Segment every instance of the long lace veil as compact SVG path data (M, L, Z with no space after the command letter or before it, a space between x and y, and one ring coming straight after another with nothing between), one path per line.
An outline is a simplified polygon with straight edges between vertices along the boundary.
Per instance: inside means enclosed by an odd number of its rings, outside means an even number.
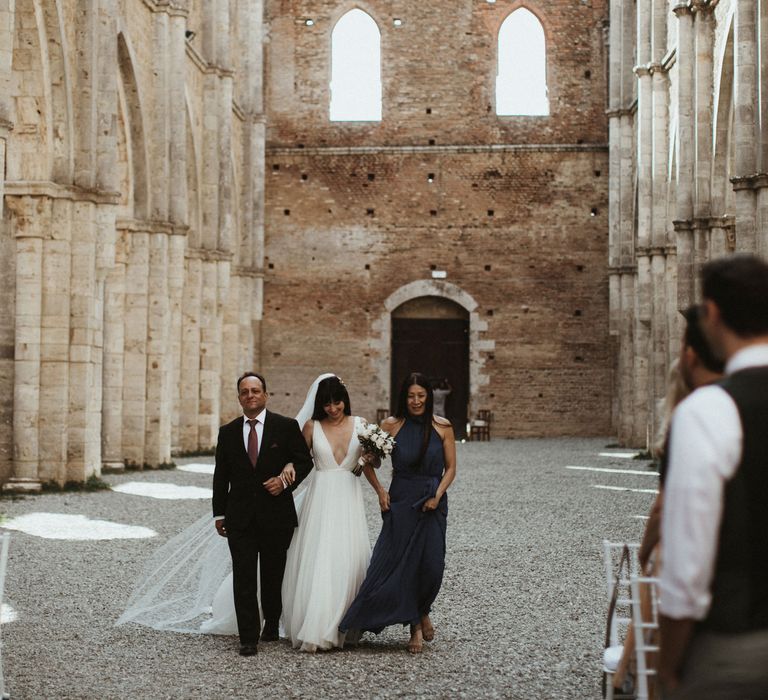
M124 611L117 621L117 625L133 622L161 630L191 633L201 632L201 626L210 617L213 599L221 584L231 571L231 559L226 539L217 535L211 513L206 513L154 552L147 562ZM323 373L310 386L304 404L295 417L302 428L312 415L318 386L321 380L336 375ZM312 477L311 472L294 496L298 511L306 485Z

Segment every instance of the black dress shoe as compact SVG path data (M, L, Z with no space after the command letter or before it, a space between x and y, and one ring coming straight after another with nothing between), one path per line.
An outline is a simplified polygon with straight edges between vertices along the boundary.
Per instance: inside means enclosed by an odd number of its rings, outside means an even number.
M279 640L279 629L277 624L265 623L260 639L261 641L266 642L271 642Z
M257 643L252 643L248 644L240 644L239 654L242 656L247 656L256 655L258 651Z

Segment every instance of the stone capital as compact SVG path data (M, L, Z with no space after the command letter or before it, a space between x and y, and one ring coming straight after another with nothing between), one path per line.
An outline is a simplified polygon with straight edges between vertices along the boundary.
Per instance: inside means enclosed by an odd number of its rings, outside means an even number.
M676 232L689 232L693 230L693 225L691 220L687 219L683 219L681 220L673 220L673 227Z
M690 2L682 2L672 7L672 12L680 19L684 17L689 17L693 15L693 9Z

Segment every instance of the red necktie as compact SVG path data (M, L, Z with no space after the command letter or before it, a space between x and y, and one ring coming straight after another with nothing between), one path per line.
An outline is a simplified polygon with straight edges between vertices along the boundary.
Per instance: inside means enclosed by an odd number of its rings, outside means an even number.
M250 426L250 431L248 437L248 455L252 465L255 468L258 457L259 450L257 433L255 427L258 419L249 419L248 422Z

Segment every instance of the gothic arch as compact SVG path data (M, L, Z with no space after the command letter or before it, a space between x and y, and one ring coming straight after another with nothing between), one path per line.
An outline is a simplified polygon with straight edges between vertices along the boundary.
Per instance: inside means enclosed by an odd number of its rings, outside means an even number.
M494 349L494 341L481 339L480 334L488 330L488 324L481 319L477 311L478 304L470 294L452 283L439 280L416 280L400 287L390 294L383 302L383 312L373 324L373 336L378 338L374 345L378 352L376 371L381 394L379 398L380 404L384 405L384 397L390 385L391 363L391 315L396 308L413 299L428 296L444 298L454 302L465 309L469 315L469 343L470 407L471 411L480 387L488 383L489 379L484 372L485 359L483 353Z
M499 15L500 20L495 29L496 63L493 95L496 114L500 116L548 116L551 112L549 94L548 65L548 45L550 44L545 22L537 8L528 6L526 2L515 2L503 15ZM530 50L524 50L521 55L515 55L516 33L502 46L503 32L512 31L514 23L525 22L528 17L532 18L536 26L535 33L541 37L541 55L532 55ZM526 66L527 70L519 70L518 61L530 61ZM522 102L527 102L526 106L515 99L517 95L523 96ZM510 54L506 56L507 61L503 61L504 54ZM533 76L535 82L528 80ZM508 83L512 83L511 90Z
M382 58L382 36L380 24L376 20L373 12L356 4L347 8L334 18L329 38L329 116L331 121L381 121L383 109ZM377 42L371 42L362 53L358 65L366 65L367 60L371 60L370 71L362 80L360 75L354 75L355 71L334 70L334 57L336 42L340 40L338 33L341 23L353 14L363 15L368 28L376 31ZM349 105L350 101L355 104L351 112ZM355 99L350 99L353 91ZM372 64L377 61L377 66Z
M127 108L125 116L127 130L126 141L128 148L135 219L147 219L149 215L150 187L150 175L148 147L145 135L143 102L134 69L135 61L133 52L125 34L121 30L117 36L118 46L117 54L120 78Z

